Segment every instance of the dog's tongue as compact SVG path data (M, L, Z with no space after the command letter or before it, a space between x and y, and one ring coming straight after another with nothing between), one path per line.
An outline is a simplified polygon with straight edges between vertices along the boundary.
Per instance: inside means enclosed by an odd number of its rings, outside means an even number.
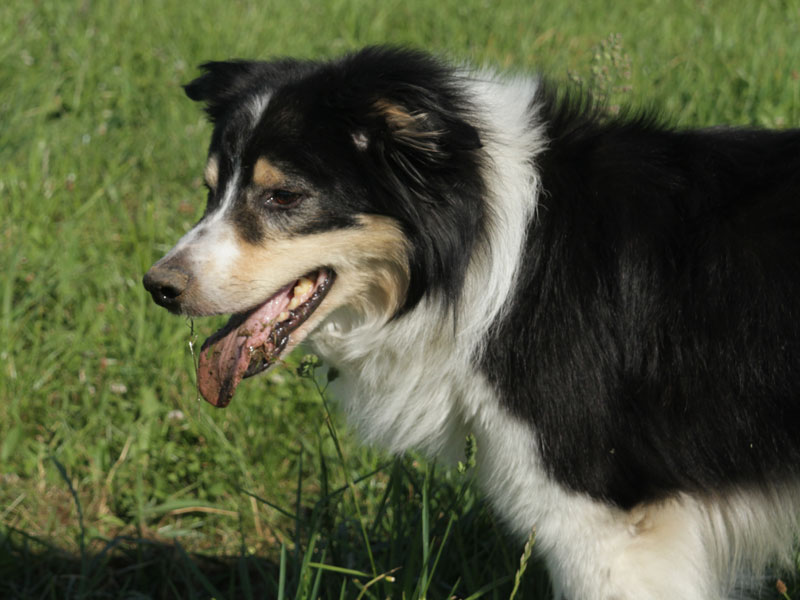
M225 407L234 395L236 388L246 373L254 354L261 351L267 359L272 352L274 344L270 337L275 322L280 314L287 309L291 296L292 284L283 288L263 304L250 313L242 315L234 315L225 326L207 339L201 348L197 370L197 380L200 393L208 402L218 407Z

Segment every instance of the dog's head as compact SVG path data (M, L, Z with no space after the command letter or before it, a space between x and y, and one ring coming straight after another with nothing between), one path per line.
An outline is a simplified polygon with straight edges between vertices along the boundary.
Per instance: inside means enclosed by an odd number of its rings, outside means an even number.
M203 102L214 128L204 175L209 197L203 218L144 276L144 284L157 303L174 312L189 315L234 314L229 323L203 344L197 376L203 397L217 405L226 406L241 378L264 370L336 310L345 307L386 321L412 308L426 295L439 295L446 303L456 299L481 217L481 179L478 173L479 136L471 124L468 102L447 68L426 56L410 51L369 49L330 63L289 60L212 62L203 65L204 74L184 87L189 98Z

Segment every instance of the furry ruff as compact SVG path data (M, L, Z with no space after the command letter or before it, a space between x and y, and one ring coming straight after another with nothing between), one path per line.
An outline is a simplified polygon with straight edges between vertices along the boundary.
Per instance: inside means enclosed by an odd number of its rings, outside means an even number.
M341 375L335 382L344 411L366 439L397 453L414 446L434 455L458 458L468 432L478 439L478 470L488 496L513 531L523 538L534 528L558 598L579 600L715 600L752 595L767 568L786 565L798 527L800 438L800 131L737 129L675 130L641 114L608 115L587 100L561 93L542 78L513 78L451 66L417 51L369 48L329 62L291 60L210 62L185 89L191 99L203 102L214 127L205 174L209 194L205 216L145 275L144 284L159 304L184 315L233 314L228 325L208 339L201 352L198 379L203 396L216 405L227 405L242 379L260 373L305 338Z

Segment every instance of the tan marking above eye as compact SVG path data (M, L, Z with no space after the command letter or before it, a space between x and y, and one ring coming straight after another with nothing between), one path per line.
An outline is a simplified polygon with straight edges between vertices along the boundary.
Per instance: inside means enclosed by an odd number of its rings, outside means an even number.
M256 162L253 169L253 183L261 187L268 188L277 188L284 184L286 177L283 173L265 158L261 157Z
M212 189L216 189L218 183L219 169L217 156L213 154L209 156L204 172L204 179L207 185Z

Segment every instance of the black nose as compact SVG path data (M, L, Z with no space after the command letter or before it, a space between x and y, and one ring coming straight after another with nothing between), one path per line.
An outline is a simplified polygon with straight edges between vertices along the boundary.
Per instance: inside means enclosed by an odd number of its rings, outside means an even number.
M180 267L156 264L146 273L143 279L143 285L151 294L155 302L173 312L180 312L181 306L181 297L188 285L190 278L189 274Z

